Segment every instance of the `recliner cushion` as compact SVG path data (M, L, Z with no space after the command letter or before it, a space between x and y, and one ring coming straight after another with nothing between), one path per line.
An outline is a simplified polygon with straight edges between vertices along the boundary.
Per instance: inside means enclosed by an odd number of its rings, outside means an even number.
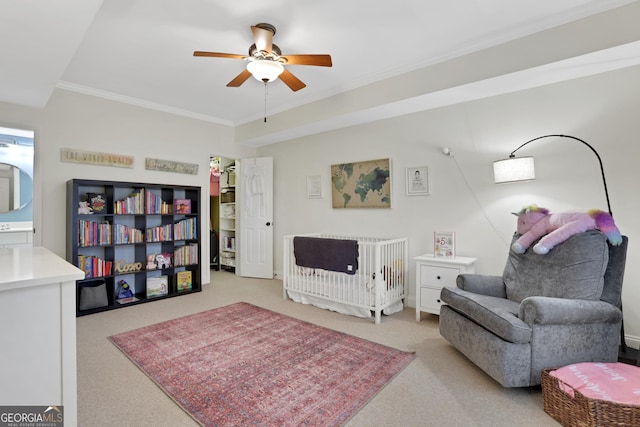
M569 239L553 248L547 255L541 255L533 252L533 245L522 254L517 254L510 250L503 277L506 288L507 298L519 303L525 298L532 296L542 296L562 298L598 300L601 296L603 289L605 273L609 259L608 247L605 235L595 229L573 235Z
M532 330L525 322L518 318L520 304L509 299L478 294L451 287L444 287L441 292L441 300L452 309L470 319L479 325L506 341L513 343L530 343L532 335Z

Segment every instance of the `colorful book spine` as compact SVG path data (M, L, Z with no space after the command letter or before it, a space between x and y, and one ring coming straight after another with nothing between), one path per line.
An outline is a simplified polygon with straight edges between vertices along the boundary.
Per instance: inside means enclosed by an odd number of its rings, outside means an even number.
M113 262L111 261L104 260L94 256L88 256L78 255L78 268L82 269L85 273L85 278L93 278L112 275L112 270Z
M100 223L93 221L79 220L78 225L78 246L83 247L108 245L112 245L112 226L109 222Z
M174 266L185 266L199 263L198 254L198 243L193 243L191 244L175 248L174 253Z
M174 240L184 240L197 239L197 218L187 218L187 219L180 221L174 225Z
M144 242L144 235L142 231L136 228L125 225L119 224L114 225L114 244L127 244L140 243Z
M173 226L170 224L167 225L154 227L146 229L145 236L147 242L156 242L169 241L173 240Z
M134 193L122 200L114 201L114 214L145 214L145 191L142 187L137 193Z
M163 201L160 195L147 191L146 195L145 206L145 214L172 214L171 204Z

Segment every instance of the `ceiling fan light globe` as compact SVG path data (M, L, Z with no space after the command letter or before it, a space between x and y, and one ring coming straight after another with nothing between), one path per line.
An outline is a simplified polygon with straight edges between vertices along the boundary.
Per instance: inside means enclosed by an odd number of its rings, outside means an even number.
M253 77L259 81L264 82L270 82L276 80L280 74L284 71L284 66L279 62L268 60L256 60L248 63L246 69L251 73Z

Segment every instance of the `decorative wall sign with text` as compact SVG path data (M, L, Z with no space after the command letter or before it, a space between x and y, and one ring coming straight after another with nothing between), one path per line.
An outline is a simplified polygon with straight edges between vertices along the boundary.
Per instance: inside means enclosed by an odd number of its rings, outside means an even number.
M125 155L79 150L65 148L61 148L60 154L61 154L60 160L64 162L86 164L105 166L110 166L126 168L133 168L134 162L134 157Z
M157 159L149 158L145 158L145 168L148 170L155 170L159 171L198 175L198 164Z

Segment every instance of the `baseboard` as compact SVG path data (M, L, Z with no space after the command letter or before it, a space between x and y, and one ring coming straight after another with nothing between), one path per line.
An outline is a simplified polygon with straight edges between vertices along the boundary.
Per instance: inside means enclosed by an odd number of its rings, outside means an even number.
M639 350L627 346L626 351L622 351L622 346L619 351L618 362L633 365L640 366L640 359L638 359Z
M416 300L415 296L411 296L411 294L408 298L407 303L408 307L413 308L415 309L416 305Z
M640 338L636 336L625 334L625 341L627 346L636 349L640 348Z

